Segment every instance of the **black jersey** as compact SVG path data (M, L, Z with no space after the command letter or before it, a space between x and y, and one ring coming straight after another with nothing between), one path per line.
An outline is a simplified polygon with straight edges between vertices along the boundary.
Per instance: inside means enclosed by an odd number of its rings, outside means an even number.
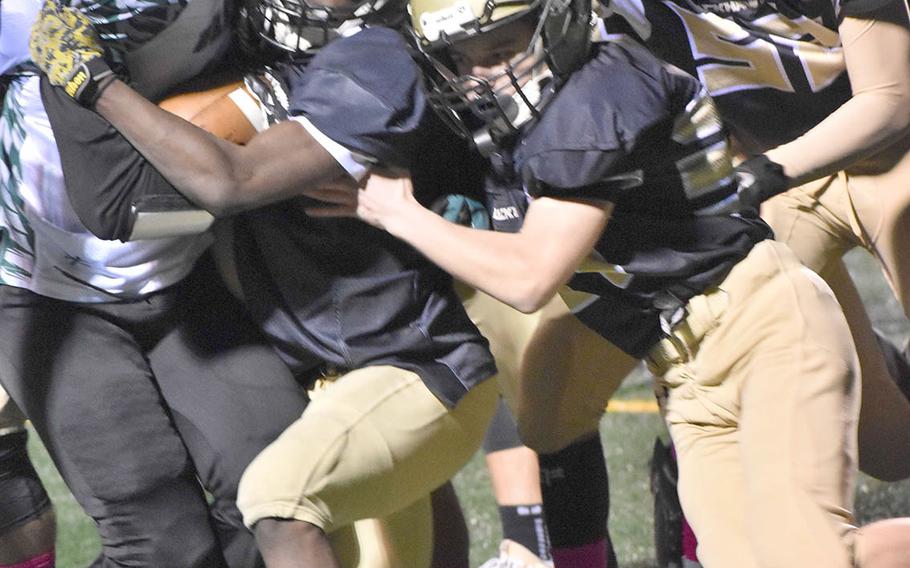
M844 16L861 15L894 0L612 0L608 3L619 14L625 17L648 47L660 57L698 77L715 100L725 122L748 153L758 153L795 139L833 112L852 96L837 26Z
M633 356L642 357L662 336L661 318L668 325L680 317L682 307L692 297L719 283L732 267L746 255L755 243L772 234L762 221L729 212L735 189L724 132L710 102L694 78L664 64L632 41L599 43L594 57L569 79L543 111L541 119L523 136L512 157L513 195L577 198L610 201L616 205L606 228L591 254L570 281L564 299L583 322ZM494 167L494 193L501 196L507 169Z
M296 200L244 214L238 221L238 266L246 298L254 314L290 364L299 372L323 361L343 370L386 363L415 371L442 402L452 406L473 386L496 372L486 342L466 314L448 276L410 246L381 231L354 219L311 219L303 211L306 201ZM421 87L420 74L398 33L373 27L327 45L308 63L284 68L292 116L302 114L322 132L344 146L386 165L413 167L415 178L424 179L423 169L451 159L455 142L443 129L430 127L435 117L429 109ZM454 192L445 186L457 178L432 175L433 191L418 187L418 198L427 204L436 192Z

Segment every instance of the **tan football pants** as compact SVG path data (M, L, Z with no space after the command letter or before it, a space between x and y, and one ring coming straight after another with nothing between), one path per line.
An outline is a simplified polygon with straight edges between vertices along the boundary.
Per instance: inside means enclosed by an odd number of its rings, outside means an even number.
M908 315L910 308L910 257L906 247L910 237L910 136L875 157L838 174L793 189L763 204L762 215L774 229L777 239L788 244L804 264L819 273L833 289L847 318L858 351L862 373L862 403L859 427L859 447L860 469L883 480L895 480L910 477L910 406L890 377L869 320L856 289L842 261L842 256L856 246L863 246L878 259L887 280Z
M637 362L581 323L558 296L539 311L532 314L524 314L481 292L468 292L459 288L468 314L488 340L499 370L497 377L503 394L513 410L524 443L539 453L556 451L597 430L607 402Z
M810 567L851 568L855 533L851 511L856 461L856 425L859 409L858 365L851 336L833 293L816 274L803 267L787 246L770 240L757 245L718 287L689 301L687 319L652 351L648 363L667 393L666 418L678 456L680 501L699 541L698 557L706 568Z
M249 527L266 517L301 520L316 525L328 534L344 566L366 568L429 567L432 551L432 525L429 493L450 479L477 451L495 409L498 391L495 381L488 380L470 390L454 409L448 409L430 392L416 373L389 366L362 368L321 383L311 394L313 400L302 416L252 462L241 481L237 503ZM379 519L358 526L356 536L351 525L362 519Z
M662 378L658 385L669 394L667 419L680 456L682 500L703 547L698 551L707 568L786 566L848 567L852 562L853 532L851 512L858 404L856 361L852 340L832 293L819 277L803 267L784 245L768 241L758 245L717 290L692 300L686 323L676 329L677 338L660 343L650 365ZM575 319L560 300L554 300L538 314L527 316L501 309L489 296L477 295L468 309L486 335L506 334L529 343L521 365L520 382L505 385L526 443L538 451L553 452L596 429L606 404L622 380L637 362ZM503 377L512 375L500 364Z

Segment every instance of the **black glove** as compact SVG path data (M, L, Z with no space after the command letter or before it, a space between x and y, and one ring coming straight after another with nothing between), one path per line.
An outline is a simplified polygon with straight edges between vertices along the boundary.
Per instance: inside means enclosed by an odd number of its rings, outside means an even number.
M789 189L790 180L784 173L782 166L770 160L764 155L758 155L743 162L734 169L738 185L738 194L743 211L749 211L758 214L761 203L770 198Z

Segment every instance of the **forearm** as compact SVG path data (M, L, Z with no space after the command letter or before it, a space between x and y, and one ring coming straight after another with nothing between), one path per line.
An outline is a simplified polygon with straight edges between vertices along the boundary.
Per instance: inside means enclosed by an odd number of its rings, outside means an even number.
M828 117L801 137L766 153L771 160L782 165L787 176L793 180L794 186L838 171L857 161L870 156L892 143L910 134L910 28L907 24L906 9L898 1L876 14L874 19L846 18L839 28L847 66L853 89L853 97Z
M412 198L385 208L384 220L379 223L392 234L411 244L431 260L457 278L515 308L526 313L536 311L552 298L560 287L568 281L580 263L589 253L605 227L612 205L546 198L537 199L530 204L521 233L509 233L472 229L454 224L423 208Z
M463 227L450 222L415 203L414 207L399 217L399 221L387 227L389 232L413 246L433 262L457 278L515 308L527 312L535 311L544 297L551 297L560 283L544 283L544 275L535 270L534 258L522 244L520 234L500 233Z
M255 138L245 147L223 140L153 105L120 81L116 81L103 92L96 105L95 110L107 120L172 184L182 193L202 207L218 216L298 195L303 188L323 183L340 175L343 171L325 150L297 124L276 125L265 134Z

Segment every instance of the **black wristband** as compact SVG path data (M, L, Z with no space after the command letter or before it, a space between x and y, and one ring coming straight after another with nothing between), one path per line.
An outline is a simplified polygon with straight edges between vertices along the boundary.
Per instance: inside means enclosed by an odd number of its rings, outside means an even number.
M115 77L113 72L105 60L101 57L97 57L87 62L81 64L76 72L64 87L66 93L83 106L92 108L103 91Z

